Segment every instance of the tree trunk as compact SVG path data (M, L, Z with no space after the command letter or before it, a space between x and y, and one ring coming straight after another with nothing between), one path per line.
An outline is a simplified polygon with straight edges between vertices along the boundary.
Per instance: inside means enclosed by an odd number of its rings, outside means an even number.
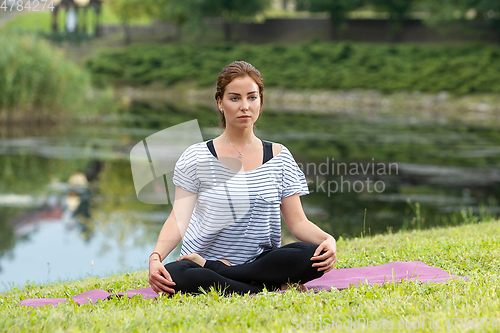
M330 39L333 40L337 40L338 38L338 30L340 25L336 22L334 20L330 20Z
M223 21L224 41L225 40L226 42L231 41L231 23L227 20L229 19L224 18Z
M289 1L287 0L283 0L283 9L286 10L287 10L288 4Z
M70 32L68 30L67 19L68 11L69 7L68 6L65 10L64 21L64 29L65 33L66 33Z
M493 23L495 30L496 35L498 43L500 44L500 19L496 19L496 21L492 21L495 23Z
M182 37L182 26L180 24L176 24L178 25L175 25L175 37L176 41L180 42Z
M389 30L390 34L390 42L395 43L399 42L400 41L401 33L401 29L403 21L402 15L396 15L398 14L394 15L391 15L391 16L388 21Z
M100 37L102 34L102 28L100 22L100 10L98 9L96 10L95 11L95 25L94 36L96 37Z
M125 45L129 45L131 42L131 36L130 27L127 21L125 20L124 22L123 20L124 37L124 41Z
M87 35L88 31L87 30L87 13L88 7L84 7L83 11L82 20L82 31L84 35Z
M58 31L58 7L56 7L52 13L52 31L53 33L57 33Z
M74 33L78 35L80 33L81 19L81 8L77 6L75 6L75 10L76 22L75 29Z

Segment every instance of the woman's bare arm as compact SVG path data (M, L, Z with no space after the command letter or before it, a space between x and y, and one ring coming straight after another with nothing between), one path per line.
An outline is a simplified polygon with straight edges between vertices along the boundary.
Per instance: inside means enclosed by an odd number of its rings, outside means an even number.
M175 198L172 211L171 213L165 222L161 230L155 247L153 251L157 251L161 254L162 258L166 258L171 251L179 244L187 229L197 198L197 194L185 190L178 186L176 186L175 194Z
M330 235L322 230L312 222L308 220L303 210L299 195L295 194L282 199L281 211L286 224L292 235L301 241L308 242L314 244L318 244L319 246L311 260L322 260L312 265L314 267L321 267L317 270L324 270L327 272L332 269L337 259L336 243L334 238ZM325 253L320 255L323 250Z
M175 198L172 211L161 229L157 242L153 251L160 253L162 259L165 259L175 247L179 244L187 229L197 198L197 194L185 190L176 185ZM149 282L152 288L156 292L162 292L173 293L176 291L171 288L175 284L170 275L161 262L158 255L151 255L149 262Z

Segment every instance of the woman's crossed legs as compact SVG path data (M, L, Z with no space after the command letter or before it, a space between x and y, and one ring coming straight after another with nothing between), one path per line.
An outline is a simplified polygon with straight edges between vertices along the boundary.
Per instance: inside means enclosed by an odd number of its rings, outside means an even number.
M269 290L280 290L282 283L305 283L322 276L323 272L312 266L314 262L310 260L319 245L302 242L297 242L286 245L274 250L263 253L250 263L233 266L229 266L219 261L207 260L203 267L193 261L183 260L169 263L164 266L171 276L176 285L172 287L176 292L193 293L200 293L200 287L207 291L212 286L229 293L235 293L244 294L249 292L256 293L262 291L265 287Z

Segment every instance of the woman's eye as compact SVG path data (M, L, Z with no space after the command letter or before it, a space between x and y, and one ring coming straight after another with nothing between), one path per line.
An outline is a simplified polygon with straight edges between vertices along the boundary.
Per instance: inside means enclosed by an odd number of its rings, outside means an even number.
M252 101L253 100L257 99L257 96L251 96L249 97ZM233 101L239 99L239 97L232 97L231 100Z

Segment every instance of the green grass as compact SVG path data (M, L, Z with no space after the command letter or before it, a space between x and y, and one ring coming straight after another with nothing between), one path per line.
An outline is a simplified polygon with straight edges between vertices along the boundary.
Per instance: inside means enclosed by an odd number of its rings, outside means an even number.
M410 329L401 331L473 331L471 327L464 329L454 329L455 322L454 318L467 319L467 323L474 318L495 318L500 326L500 222L492 221L445 228L439 228L342 240L338 239L339 268L375 265L396 261L420 260L429 265L442 268L450 273L469 277L468 281L454 281L444 284L424 284L411 282L389 283L382 286L366 286L337 291L315 293L302 293L291 291L281 294L263 292L253 297L243 296L222 297L214 291L198 296L176 295L172 298L162 297L156 300L143 300L139 297L114 299L81 306L70 302L60 305L55 309L49 306L36 309L18 306L18 302L27 298L50 297L68 297L95 288L116 292L148 286L146 271L103 278L89 278L79 281L41 286L27 284L23 291L16 288L0 295L0 329L14 332L31 331L104 331L134 332L151 331L198 331L202 332L273 331L281 332L292 331L302 321L304 326L321 323L325 325L332 321L366 320L392 323L397 330L399 324L423 322L424 329ZM440 329L430 329L429 320L440 323ZM483 325L483 331L490 332L498 331L495 327Z

